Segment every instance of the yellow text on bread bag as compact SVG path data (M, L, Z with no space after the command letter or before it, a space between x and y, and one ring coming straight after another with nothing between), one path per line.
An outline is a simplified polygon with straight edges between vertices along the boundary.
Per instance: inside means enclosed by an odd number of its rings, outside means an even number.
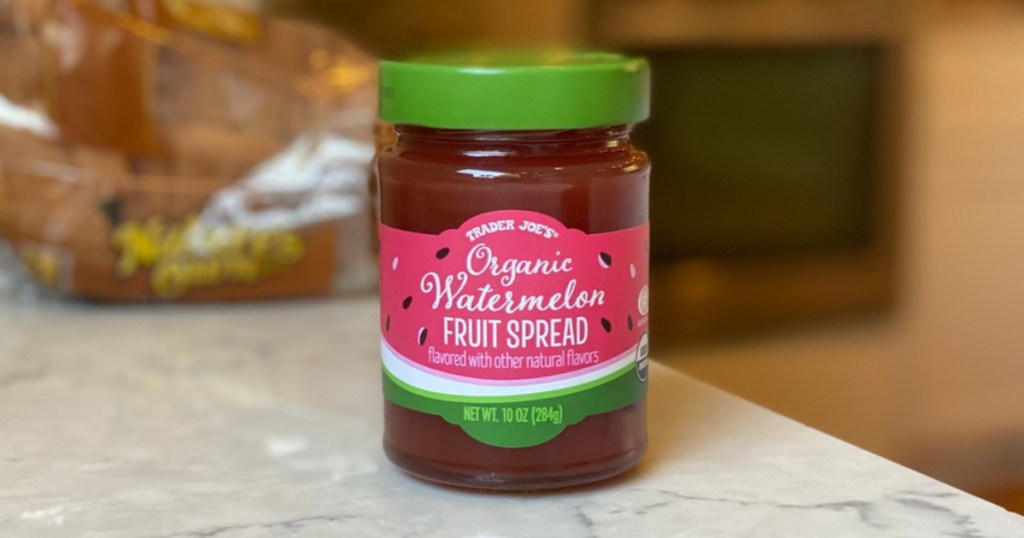
M275 229L260 230L230 225L210 227L194 216L181 221L168 222L157 216L144 221L130 221L118 225L112 233L111 242L119 256L115 268L116 274L122 278L129 278L144 270L150 270L150 284L154 294L167 299L179 297L191 289L230 283L254 284L299 262L306 253L306 244L302 237L291 231Z

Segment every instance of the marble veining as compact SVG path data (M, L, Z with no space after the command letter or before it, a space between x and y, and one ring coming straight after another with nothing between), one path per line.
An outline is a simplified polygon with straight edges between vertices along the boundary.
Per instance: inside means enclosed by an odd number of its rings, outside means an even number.
M397 471L381 454L380 380L374 303L370 300L278 304L260 307L89 307L71 304L28 305L0 301L0 537L178 538L335 537L735 537L923 537L1024 538L1023 518L655 364L650 398L651 452L636 471L602 485L551 493L507 495L459 491L418 482Z

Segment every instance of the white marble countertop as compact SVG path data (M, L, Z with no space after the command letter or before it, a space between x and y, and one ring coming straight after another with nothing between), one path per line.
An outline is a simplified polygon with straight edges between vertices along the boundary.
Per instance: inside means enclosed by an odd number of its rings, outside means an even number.
M660 366L652 370L650 454L637 471L605 484L561 493L500 495L442 489L407 477L385 461L380 449L381 425L375 306L367 302L296 303L257 307L116 308L61 305L34 307L0 302L0 536L7 537L362 537L677 537L1024 537L1023 518Z

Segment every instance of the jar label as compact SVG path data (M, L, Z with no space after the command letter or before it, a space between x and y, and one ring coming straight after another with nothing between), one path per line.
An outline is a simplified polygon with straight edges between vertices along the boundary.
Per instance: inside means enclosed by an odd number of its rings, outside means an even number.
M568 228L550 216L528 211L510 210L480 214L455 229L431 236L381 225L381 323L385 397L397 405L444 418L481 442L509 449L544 444L585 417L621 409L639 401L645 396L648 365L648 224L608 233L590 234Z

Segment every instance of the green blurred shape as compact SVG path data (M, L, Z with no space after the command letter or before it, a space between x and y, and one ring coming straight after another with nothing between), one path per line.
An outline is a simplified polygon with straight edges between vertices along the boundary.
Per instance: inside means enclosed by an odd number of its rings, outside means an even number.
M653 73L653 120L637 132L639 146L651 151L654 167L652 202L654 255L662 261L699 256L746 256L832 249L862 244L870 237L871 176L875 168L872 149L877 51L867 47L839 47L835 48L692 50L648 53Z

